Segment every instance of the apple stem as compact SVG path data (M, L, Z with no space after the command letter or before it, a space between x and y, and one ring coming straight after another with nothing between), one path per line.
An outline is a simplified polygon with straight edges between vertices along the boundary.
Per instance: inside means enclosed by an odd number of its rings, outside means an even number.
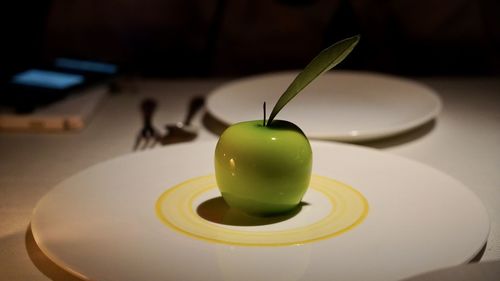
M263 125L265 128L266 124L266 102L264 102L263 105L263 116L264 114L263 119Z

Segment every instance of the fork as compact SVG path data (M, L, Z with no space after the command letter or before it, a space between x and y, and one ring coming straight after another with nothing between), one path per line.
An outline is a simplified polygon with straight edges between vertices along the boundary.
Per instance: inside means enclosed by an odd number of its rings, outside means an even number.
M157 103L156 100L149 98L145 98L141 103L140 107L143 119L143 127L139 132L136 138L133 149L134 151L138 150L142 150L154 147L157 143L160 138L160 134L158 132L154 127L152 123L153 115L157 107Z

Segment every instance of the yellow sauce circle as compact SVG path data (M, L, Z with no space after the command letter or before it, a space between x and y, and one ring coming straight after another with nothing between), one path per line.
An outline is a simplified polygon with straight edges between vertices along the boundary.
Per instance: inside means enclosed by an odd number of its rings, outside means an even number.
M167 226L185 235L209 242L243 246L279 246L298 245L330 238L346 232L358 225L366 218L369 208L367 200L360 192L345 184L329 178L317 175L311 177L310 187L326 198L330 205L329 212L320 219L309 224L277 230L266 230L265 226L260 229L247 230L243 227L237 228L209 221L200 216L196 211L195 201L202 195L217 188L214 175L207 175L194 178L181 183L165 191L158 199L156 203L156 215Z

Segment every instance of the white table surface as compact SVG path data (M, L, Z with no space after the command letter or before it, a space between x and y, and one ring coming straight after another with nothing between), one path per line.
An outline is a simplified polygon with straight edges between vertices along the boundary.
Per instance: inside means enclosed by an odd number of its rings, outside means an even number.
M99 108L87 128L80 132L56 134L0 133L0 280L77 280L48 260L35 245L29 226L31 213L38 200L60 181L98 162L132 152L134 138L142 124L138 107L139 102L145 97L155 97L159 103L154 122L159 129L166 123L173 123L184 119L188 102L194 96L207 94L226 80L185 79L181 80L135 80L128 91L110 96ZM500 78L455 78L438 77L415 79L435 89L442 99L444 107L437 120L410 132L399 136L363 144L419 161L434 167L456 178L472 189L485 204L491 220L491 232L480 263L500 260ZM203 126L196 141L217 140L216 134ZM200 111L193 123L201 125L204 113ZM487 270L492 266L484 266L477 270ZM493 274L499 274L497 269Z

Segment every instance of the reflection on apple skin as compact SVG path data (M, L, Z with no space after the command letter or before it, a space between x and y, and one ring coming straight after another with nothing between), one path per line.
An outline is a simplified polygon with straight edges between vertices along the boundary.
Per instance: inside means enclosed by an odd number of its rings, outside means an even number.
M287 212L297 207L306 191L309 185L312 167L312 151L309 141L302 131L294 124L287 121L276 120L269 126L263 126L262 120L254 120L235 124L226 129L221 136L217 144L215 154L215 169L217 184L226 202L232 207L254 215L263 216L272 215Z

